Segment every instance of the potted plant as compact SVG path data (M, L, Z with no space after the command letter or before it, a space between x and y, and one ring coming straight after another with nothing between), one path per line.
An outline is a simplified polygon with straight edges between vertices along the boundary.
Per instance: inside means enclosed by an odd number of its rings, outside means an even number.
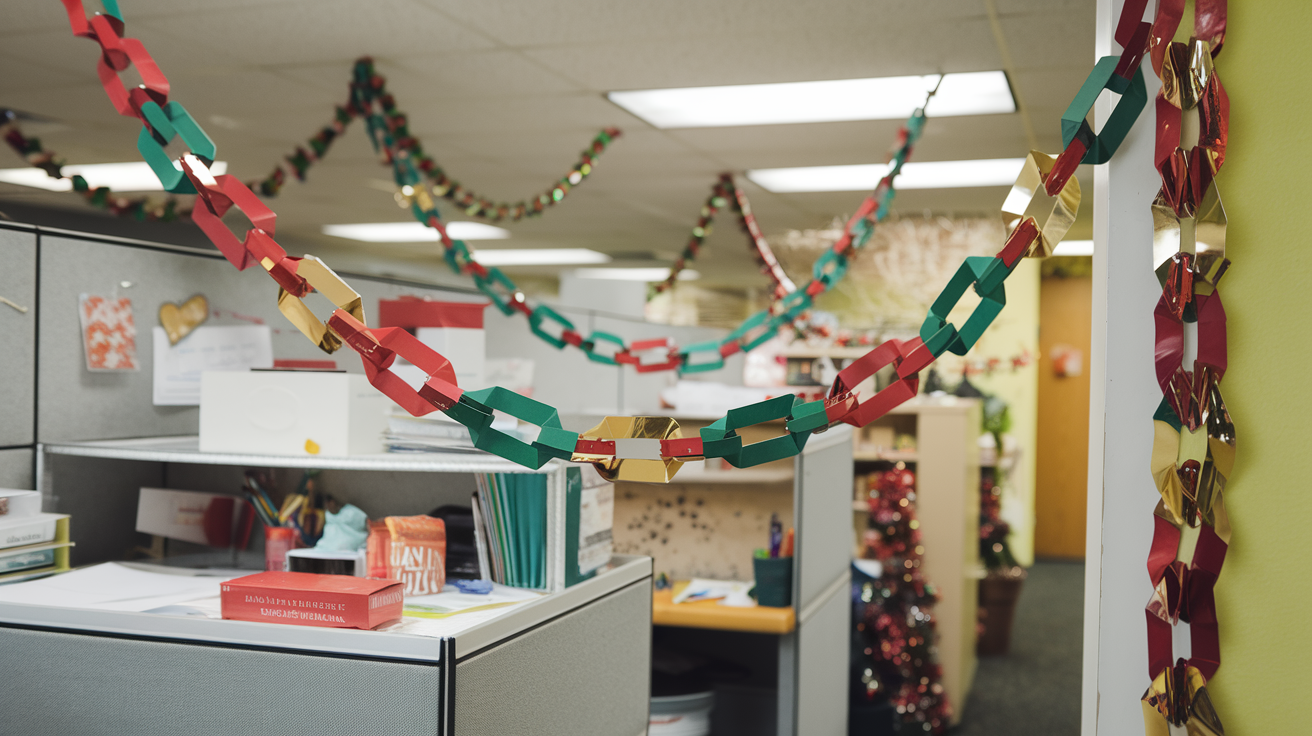
M998 464L992 469L985 469L981 474L979 535L980 558L987 572L978 587L979 629L976 652L982 656L1008 654L1015 610L1027 572L1016 561L1008 545L1010 526L1000 515L1001 489L996 479L1002 477L1001 464L1003 449L1003 435L1011 426L1006 402L994 397L986 397L983 407L983 429L993 435L998 452Z

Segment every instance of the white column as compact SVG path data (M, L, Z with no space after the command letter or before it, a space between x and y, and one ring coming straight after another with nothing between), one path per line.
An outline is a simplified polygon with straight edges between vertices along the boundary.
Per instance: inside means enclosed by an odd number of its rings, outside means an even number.
M1152 313L1161 291L1152 269L1152 220L1149 207L1161 183L1153 164L1155 115L1152 102L1160 85L1146 59L1143 65L1150 100L1112 161L1095 169L1091 389L1082 736L1121 736L1143 732L1142 712L1138 702L1149 683L1144 607L1152 591L1145 565L1153 529L1152 513L1158 496L1149 471L1153 432L1151 417L1161 397L1153 368L1154 328ZM1112 38L1123 0L1098 0L1096 46L1098 56L1120 53ZM1094 109L1098 129L1112 111L1112 95L1105 93Z

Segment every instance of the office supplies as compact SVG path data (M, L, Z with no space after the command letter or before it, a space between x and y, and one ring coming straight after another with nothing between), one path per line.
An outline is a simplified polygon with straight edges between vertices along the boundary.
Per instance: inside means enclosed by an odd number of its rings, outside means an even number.
M782 541L782 526L778 518L777 514L772 514L770 524L769 540L770 558L778 558Z
M752 586L750 582L727 580L715 580L694 578L685 586L675 593L672 600L674 604L680 604L688 602L722 599L736 594L745 596Z
M264 572L230 580L220 585L222 618L228 619L327 627L372 629L401 617L404 593L402 582L395 580L379 580L340 575L321 575L292 572Z
M364 549L345 551L329 551L316 549L290 549L285 554L286 571L321 574L348 575L359 577L367 577L366 553Z
M299 546L299 536L293 528L279 526L265 526L265 551L266 571L273 571L280 572L286 570L286 554Z
M492 592L493 588L493 584L489 581L483 580L457 579L451 581L453 586L461 593L476 595L486 595Z
M795 543L795 529L791 527L787 530L780 552L780 557L791 558L793 555L793 551Z
M782 607L791 606L793 582L793 557L776 557L763 559L753 559L753 569L755 577L755 592L758 604L762 606Z
M15 518L0 517L0 549L51 542L56 539L57 523L60 519L68 519L67 515L40 513L32 515Z

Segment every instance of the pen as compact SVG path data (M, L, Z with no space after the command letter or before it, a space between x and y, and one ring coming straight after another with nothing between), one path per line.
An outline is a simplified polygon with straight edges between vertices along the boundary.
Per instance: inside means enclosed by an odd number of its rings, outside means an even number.
M780 557L788 558L793 556L795 540L795 532L794 528L790 527L785 535L780 554Z
M770 551L770 558L778 558L782 541L782 526L776 514L772 514L770 526L770 535L769 539Z

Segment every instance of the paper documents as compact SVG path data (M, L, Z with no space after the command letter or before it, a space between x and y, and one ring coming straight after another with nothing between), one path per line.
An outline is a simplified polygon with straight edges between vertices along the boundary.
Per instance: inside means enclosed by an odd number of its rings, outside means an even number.
M237 575L206 576L140 570L116 563L105 563L41 579L0 586L0 603L11 603L117 611L139 612L207 597L219 595L219 583Z
M273 364L273 353L270 327L263 325L243 325L239 326L200 326L175 345L171 347L163 327L154 327L152 332L154 349L153 403L158 406L167 405L199 405L201 373L205 371L238 371L253 368L271 368Z

